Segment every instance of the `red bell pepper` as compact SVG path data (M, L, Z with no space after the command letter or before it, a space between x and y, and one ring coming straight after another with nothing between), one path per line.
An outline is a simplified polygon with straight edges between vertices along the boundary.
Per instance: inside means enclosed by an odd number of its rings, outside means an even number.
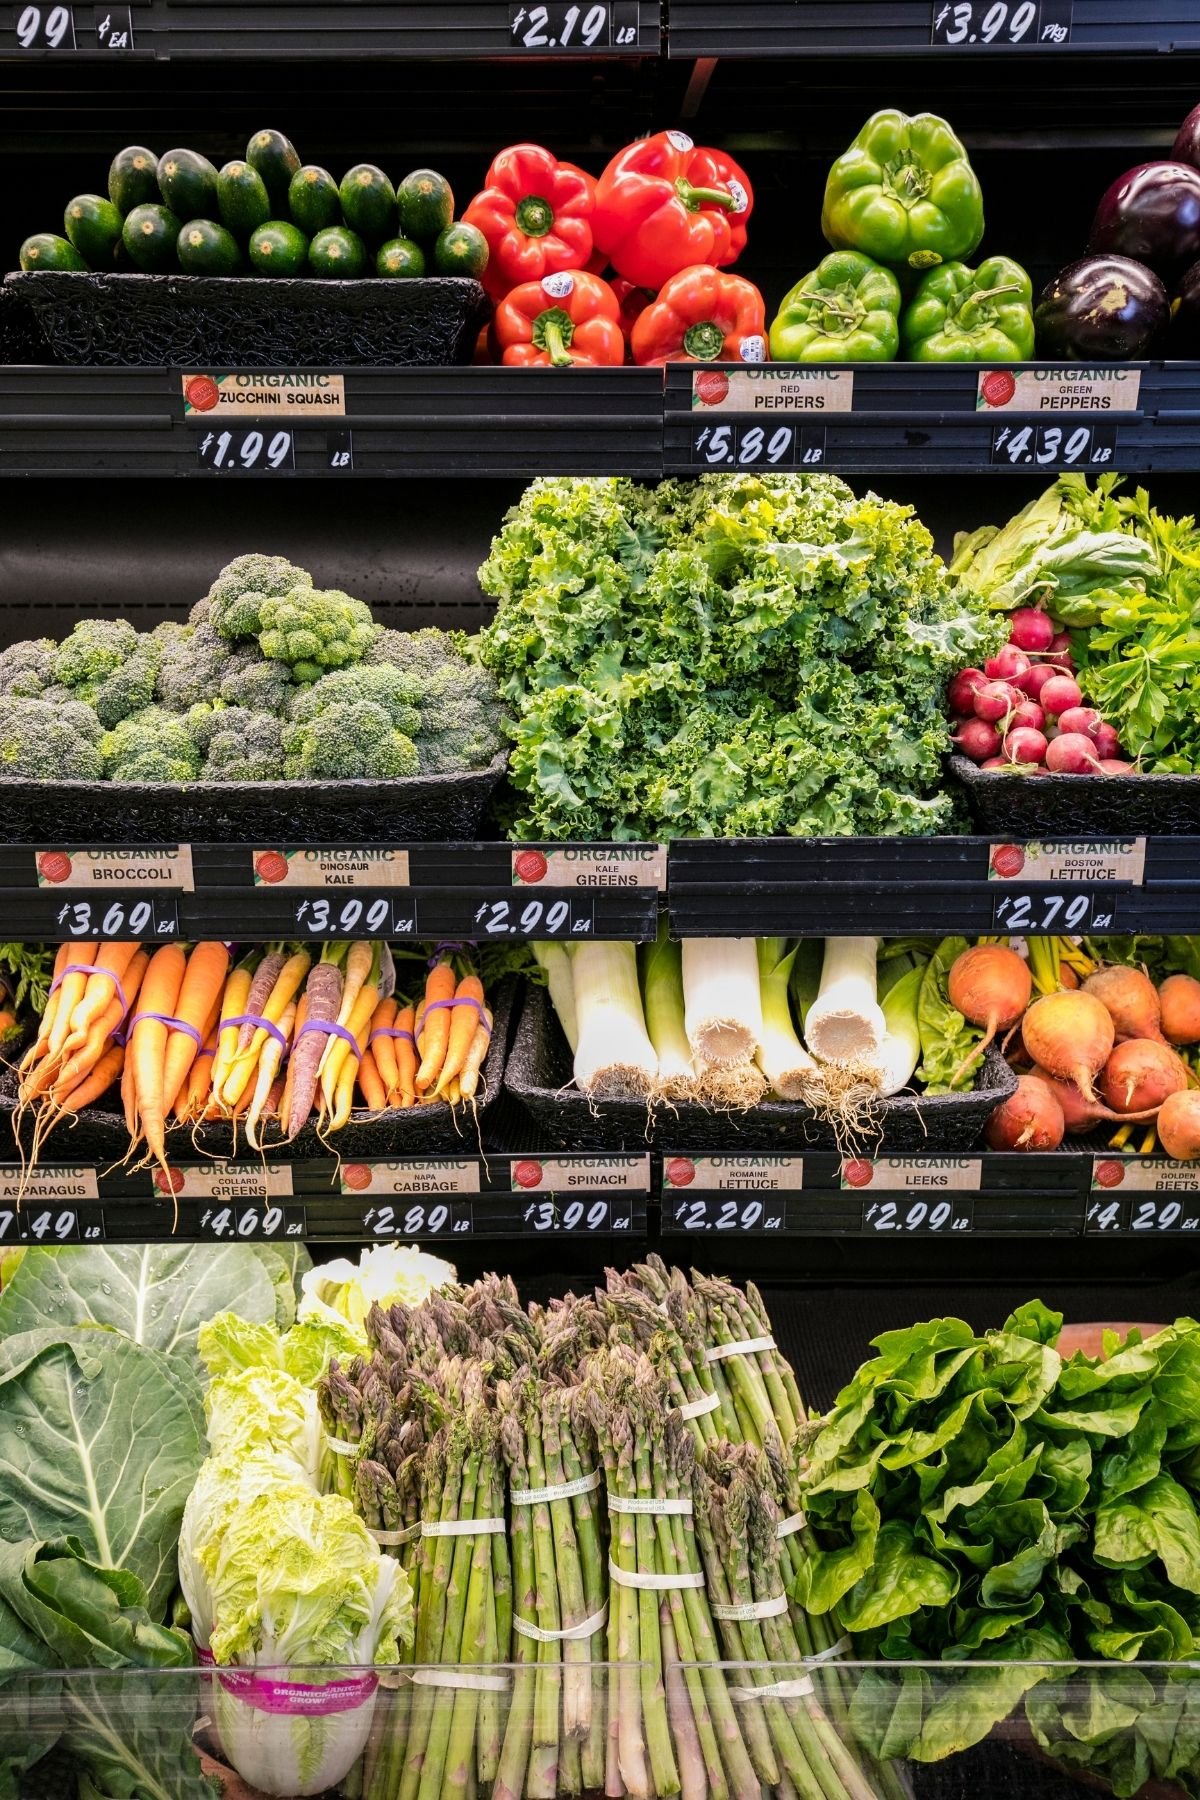
M732 159L713 149L697 148L684 133L666 130L629 146L612 159L599 180L591 224L594 240L623 278L656 291L677 272L702 263L722 268L733 263L745 245L754 196L744 172Z
M594 253L591 221L594 208L595 178L573 164L558 161L551 152L534 144L520 144L499 152L488 170L486 188L473 198L462 217L481 231L489 244L489 258L482 282L494 301L503 298L512 288L564 269L586 268Z
M585 271L561 271L513 289L497 307L493 324L493 337L504 365L523 367L617 366L625 361L625 342L620 325L618 300L607 282Z
M622 329L628 342L637 319L652 302L656 295L650 290L637 286L621 277L617 277L610 282L619 303Z
M686 361L737 361L756 364L767 360L765 304L757 288L742 277L703 265L685 269L670 280L635 322L630 343L635 362L641 365Z

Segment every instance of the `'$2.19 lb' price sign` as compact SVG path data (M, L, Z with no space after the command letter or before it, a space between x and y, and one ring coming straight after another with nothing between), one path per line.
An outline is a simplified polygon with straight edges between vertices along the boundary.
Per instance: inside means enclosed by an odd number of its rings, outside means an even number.
M605 48L636 48L638 43L638 0L584 0L580 3L565 3L561 0L547 0L547 4L527 4L522 1L509 7L510 42L513 49L525 52L556 52Z

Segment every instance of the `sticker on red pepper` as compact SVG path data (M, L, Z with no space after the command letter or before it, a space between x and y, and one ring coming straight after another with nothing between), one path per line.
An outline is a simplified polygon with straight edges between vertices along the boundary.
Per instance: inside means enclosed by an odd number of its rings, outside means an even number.
M766 361L766 340L760 335L750 335L741 340L739 346L739 354L741 362L749 364L762 363Z
M734 200L734 204L731 210L736 214L746 211L749 205L749 197L746 189L742 183L735 178L730 178L726 184Z
M542 278L540 286L549 298L558 299L566 298L574 291L575 283L573 275L566 271L559 271Z
M682 153L690 152L694 147L694 140L684 133L677 130L668 130L665 135L673 148Z

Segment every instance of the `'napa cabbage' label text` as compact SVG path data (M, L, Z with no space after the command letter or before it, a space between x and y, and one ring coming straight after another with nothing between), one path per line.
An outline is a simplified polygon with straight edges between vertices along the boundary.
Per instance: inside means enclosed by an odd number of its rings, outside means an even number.
M478 1160L434 1160L430 1159L375 1162L342 1162L339 1173L339 1190L344 1195L443 1195L476 1194L480 1193L480 1170Z

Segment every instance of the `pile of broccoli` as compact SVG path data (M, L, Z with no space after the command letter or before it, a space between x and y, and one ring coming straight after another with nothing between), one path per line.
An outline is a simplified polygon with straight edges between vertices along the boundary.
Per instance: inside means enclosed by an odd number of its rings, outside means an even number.
M379 627L365 604L339 591L316 589L309 574L280 557L249 553L226 565L184 623L167 622L143 634L125 620L85 619L63 641L25 640L0 651L0 773L34 780L100 779L159 782L372 779L467 772L488 766L503 742L502 707L493 676L474 659L472 642L431 628L409 633Z

